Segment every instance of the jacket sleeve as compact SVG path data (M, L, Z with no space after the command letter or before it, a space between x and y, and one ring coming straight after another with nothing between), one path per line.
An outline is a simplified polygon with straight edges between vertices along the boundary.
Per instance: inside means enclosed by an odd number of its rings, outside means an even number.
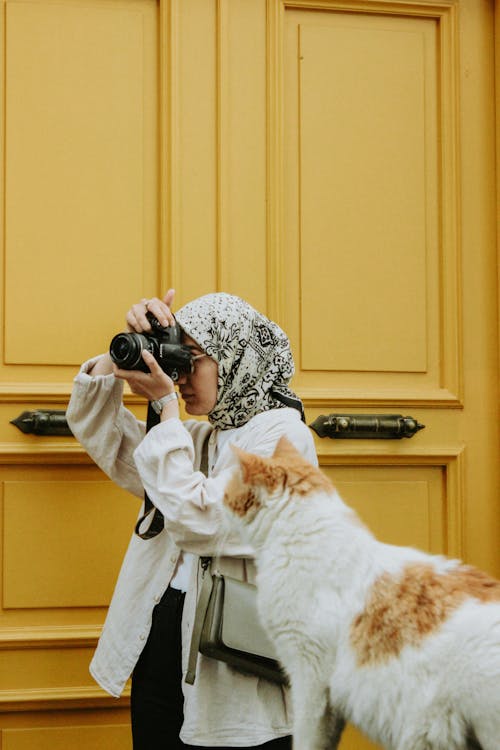
M196 444L200 436L188 433L180 419L168 419L150 430L133 455L144 486L152 502L163 513L166 527L178 546L187 551L202 555L252 556L252 549L242 541L240 534L233 529L222 503L225 488L234 471L237 461L230 444L237 445L245 450L263 455L271 455L279 437L285 434L309 460L315 460L314 443L306 426L298 420L282 421L279 414L273 420L268 412L267 417L262 420L257 416L251 429L234 430L231 440L225 444L209 477L194 469L195 456L201 452L201 445Z
M96 358L85 363L76 377L66 415L67 422L74 435L99 467L116 483L140 498L145 493L133 457L133 452L145 435L145 424L137 419L122 403L123 383L115 378L113 374L90 376L88 372L98 359Z

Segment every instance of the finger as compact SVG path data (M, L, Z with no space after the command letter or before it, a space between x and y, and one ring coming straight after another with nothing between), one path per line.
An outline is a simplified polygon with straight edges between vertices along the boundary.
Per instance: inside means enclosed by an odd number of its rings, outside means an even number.
M175 289L173 288L169 288L166 292L163 298L163 302L170 307L171 307L175 294Z
M135 332L151 331L151 324L146 316L148 311L148 300L144 299L138 303L134 304L127 314L126 319L128 326Z
M175 294L175 289L171 288L164 294L163 301L166 306L171 310L173 306L173 302Z
M170 391L174 389L174 384L172 380L162 368L151 353L143 350L142 355L143 358L150 371L148 387L161 390L164 394L166 389Z
M150 373L156 375L164 374L163 371L157 362L155 358L150 352L146 350L142 350L141 354L144 361L149 369Z
M146 373L141 370L135 370L119 368L116 364L113 364L113 372L115 376L128 381L142 381L146 378L150 378L150 374Z
M137 333L143 332L143 328L136 315L132 309L127 312L126 316L127 330L130 332L139 332Z
M160 391L161 395L165 395L166 390L170 392L174 390L175 385L172 379L165 371L154 356L149 352L144 350L142 353L142 357L150 371L148 387L156 391Z
M116 364L113 363L113 372L114 376L120 379L127 379L129 375L129 371L118 368Z
M157 298L152 298L148 303L148 309L157 319L162 326L165 327L175 324L175 320L169 306L164 301Z
M150 322L147 316L150 311L149 305L151 300L143 298L140 302L133 306L134 312L138 321L141 325L143 331L151 331L152 327Z
M161 326L165 327L169 325L168 319L166 313L171 312L165 306L161 299L154 297L146 301L147 311L151 314L157 319Z
M155 314L163 327L170 326L175 326L175 318L171 310L172 303L175 293L175 289L169 289L161 300L155 298Z

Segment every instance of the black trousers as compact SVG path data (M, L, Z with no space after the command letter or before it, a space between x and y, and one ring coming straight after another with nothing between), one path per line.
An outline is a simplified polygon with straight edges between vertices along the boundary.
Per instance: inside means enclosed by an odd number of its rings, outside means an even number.
M181 656L181 620L185 594L169 587L154 610L150 634L132 676L131 709L133 750L236 750L236 748L199 748L182 743L179 734L183 721L183 698L181 684L182 677ZM291 750L291 737L284 737L259 746L263 750Z

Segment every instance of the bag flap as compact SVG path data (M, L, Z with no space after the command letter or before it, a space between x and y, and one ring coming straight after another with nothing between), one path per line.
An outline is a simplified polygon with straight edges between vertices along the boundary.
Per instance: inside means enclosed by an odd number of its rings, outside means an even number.
M267 635L260 621L257 610L256 594L257 590L255 586L225 576L224 581L224 595L222 629L221 637L225 645L230 648L251 653L271 659L277 659L275 647Z

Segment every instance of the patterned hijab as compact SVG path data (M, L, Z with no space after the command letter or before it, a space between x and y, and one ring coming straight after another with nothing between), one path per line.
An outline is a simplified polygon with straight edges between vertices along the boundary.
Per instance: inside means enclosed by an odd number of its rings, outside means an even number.
M187 304L177 311L175 316L183 331L195 341L203 351L218 363L218 389L216 405L207 418L216 427L223 430L242 426L258 413L272 409L288 406L298 409L303 417L303 408L300 400L287 386L294 372L294 365L288 337L277 324L271 321L240 298L226 293L216 293L203 296Z

